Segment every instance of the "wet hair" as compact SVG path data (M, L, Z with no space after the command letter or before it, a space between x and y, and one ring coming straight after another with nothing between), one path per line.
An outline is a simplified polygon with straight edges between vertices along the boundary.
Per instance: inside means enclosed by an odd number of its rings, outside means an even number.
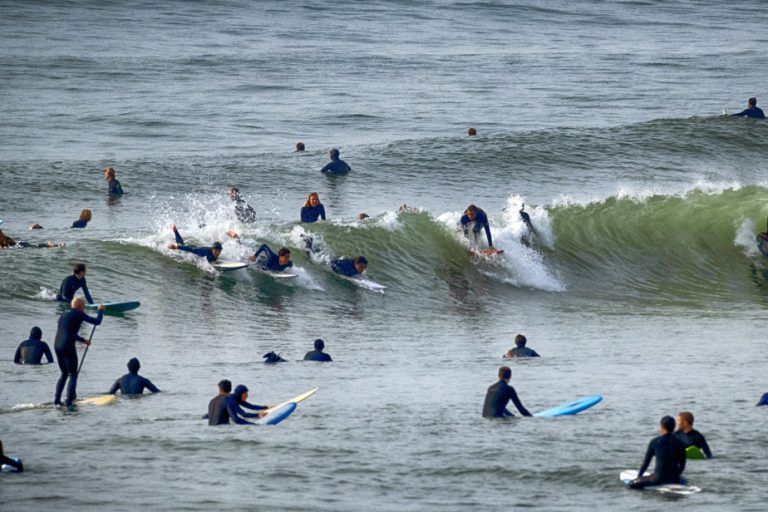
M40 340L42 337L42 331L38 326L34 326L30 331L30 336L29 334L30 339L36 340Z
M472 204L471 204L467 207L466 212L476 212L477 210L477 209L476 205Z
M134 357L128 361L127 366L128 369L131 374L137 374L140 368L140 361L136 358Z
M229 192L235 194L239 194L239 188L235 187L230 187Z
M212 249L221 251L222 249L222 244L219 242L214 242L212 245Z
M288 248L284 247L280 249L278 253L278 256L283 256L290 255L291 253L291 252Z
M249 391L247 387L244 385L240 384L235 387L234 395L236 400L238 403L242 403L242 394Z
M358 217L359 220L363 220L370 217L368 214L364 213L359 213L357 217Z
M304 151L305 149L305 144L302 142L297 142L296 147L296 151Z
M83 209L80 214L79 219L82 220L91 221L92 217L92 213L90 209Z
M752 97L748 99L748 105L752 107L756 106L757 102L756 97Z
M670 433L674 431L675 425L676 423L673 417L667 415L661 418L660 422L660 426L665 430Z
M311 192L308 196L306 201L304 205L304 207L311 207L310 201L313 196L317 197L318 201L318 204L320 204L320 201L319 196L317 192Z
M333 158L339 158L340 154L339 150L335 148L332 148L330 151L330 157Z
M694 415L690 412L686 411L678 412L678 416L684 420L693 427L694 421Z
M499 379L504 380L511 378L511 369L507 366L502 366L501 368L500 366L498 373Z
M16 241L10 237L6 235L0 229L0 247L12 247L16 245Z
M110 178L115 178L115 172L114 168L110 167L106 167L103 172Z
M224 379L218 383L218 387L223 391L227 393L230 393L232 389L232 385L230 380Z
M321 339L319 338L314 341L314 346L315 350L320 351L322 351L324 349L325 345L324 341Z
M358 256L354 261L354 263L359 264L363 264L367 265L368 263L367 259L363 256Z
M73 269L73 274L77 274L86 271L86 265L83 263L79 263L75 265Z
M468 130L468 134L469 136L473 136L477 135L477 130L474 128L469 128Z
M29 229L31 230L42 229L43 229L43 226L37 223L35 223L31 225Z
M518 334L515 338L514 342L516 346L520 347L524 347L526 345L527 341L527 340L526 336L522 334Z

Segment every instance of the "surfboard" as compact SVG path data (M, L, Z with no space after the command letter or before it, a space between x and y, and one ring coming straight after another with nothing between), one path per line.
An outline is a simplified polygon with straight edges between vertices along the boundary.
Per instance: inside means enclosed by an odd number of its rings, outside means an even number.
M218 260L210 264L218 271L224 272L231 271L245 268L249 265L243 262L235 261Z
M2 464L0 467L0 471L2 472L15 473L19 472L17 468L13 466L6 464ZM14 456L10 456L9 458L15 461L23 464L23 463L20 458ZM1 220L0 223L2 222Z
M0 219L0 224L1 226L4 222L4 220L2 219Z
M315 394L319 389L319 387L316 387L291 399L277 405L271 408L267 409L268 414L269 413L283 407L288 404L291 403L297 404Z
M533 414L537 417L553 417L569 415L574 415L593 406L602 401L603 397L599 395L591 395L575 401Z
M689 460L706 460L707 458L702 449L696 446L692 445L686 448L686 458Z
M297 404L293 402L289 402L269 410L268 414L254 421L255 424L264 425L276 425L288 417L295 411Z
M119 302L103 303L105 307L104 313L113 313L124 312L132 310L137 308L141 305L139 301L126 301L124 302ZM97 310L99 305L98 303L94 304L87 304L86 308L90 310Z
M75 405L88 405L101 406L114 405L117 401L117 395L107 394L97 396L88 398L75 400Z
M468 249L473 254L485 256L492 256L499 255L504 253L504 249Z
M369 290L378 292L383 293L387 286L381 284L371 280L367 279L345 276L337 274L341 278L350 282L358 286Z
M702 490L698 487L690 485L682 478L680 484L667 484L645 487L644 489L667 493L682 495L690 495L701 491ZM629 485L633 480L637 478L638 474L637 470L625 470L620 473L619 479L626 485ZM645 472L643 476L649 476L650 472Z

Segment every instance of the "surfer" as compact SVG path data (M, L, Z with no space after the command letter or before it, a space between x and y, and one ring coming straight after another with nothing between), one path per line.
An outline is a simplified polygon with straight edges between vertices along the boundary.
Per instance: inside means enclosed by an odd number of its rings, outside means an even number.
M325 346L324 340L318 338L314 342L314 350L307 352L304 357L305 361L332 362L331 356L323 351Z
M42 336L42 331L39 327L35 326L30 330L29 339L20 343L15 353L14 359L14 363L19 364L30 364L37 365L41 364L43 355L47 358L47 365L54 362L52 354L48 344L41 340Z
M289 249L283 246L276 255L267 244L262 244L254 255L247 257L250 262L258 262L259 267L263 270L274 272L282 272L286 269L293 266L293 262L291 260L291 253ZM263 253L265 257L258 258Z
M270 406L257 405L247 402L249 388L242 384L235 387L235 391L227 399L227 410L231 420L237 424L252 424L243 418L259 418L264 416L268 413L266 411ZM249 413L243 410L243 408L258 411L254 413Z
M81 212L78 220L73 222L71 228L85 228L92 219L92 213L90 209L83 209Z
M138 374L140 367L140 361L136 358L132 358L127 362L128 373L117 379L108 392L108 394L116 394L118 390L124 395L139 395L143 394L145 388L154 394L161 391L148 379Z
M0 248L8 248L12 247L25 248L53 248L64 247L65 243L54 243L50 242L37 244L21 241L17 241L6 235L0 229Z
M511 376L511 369L506 366L501 366L498 372L499 381L489 387L486 395L482 413L483 418L495 418L510 417L514 415L506 409L507 403L511 400L522 415L529 417L533 415L523 406L515 390L509 383Z
M302 142L297 142L295 152L304 152L305 150L305 144Z
M60 289L56 297L57 301L71 302L74 297L75 292L79 289L82 289L84 296L89 304L93 304L94 302L89 292L86 281L86 274L87 272L86 265L82 263L77 263L73 269L73 274L64 279L61 284Z
M460 220L460 224L463 230L464 234L471 242L478 243L478 238L480 231L484 229L485 231L489 248L493 249L492 238L488 219L485 211L472 204L465 211ZM472 232L472 237L470 240L470 228Z
M326 216L324 206L320 202L318 192L313 192L308 195L307 200L302 208L300 213L301 221L307 223L311 223L316 222L320 218L326 221Z
M525 205L523 203L519 212L520 218L525 225L527 229L527 233L522 237L522 242L526 247L530 247L531 241L535 231L532 225L529 214L524 211Z
M192 253L198 256L205 257L209 263L216 261L221 253L222 249L222 244L218 241L213 243L210 247L201 247L184 245L184 241L177 229L175 224L170 227L172 228L174 234L176 243L169 244L168 248L172 250L179 250ZM228 236L233 236L228 232Z
M518 334L514 340L516 347L506 352L503 357L504 359L508 359L524 357L540 357L538 353L532 349L526 347L527 340L526 336L522 334Z
M108 167L103 170L104 177L108 184L108 195L123 195L123 190L119 181L115 177L115 171L113 167Z
M80 336L79 331L83 321L97 326L102 323L104 304L98 306L98 315L95 319L84 313L85 302L80 296L71 300L71 310L60 317L54 344L57 360L61 373L56 385L54 405L61 405L61 397L65 384L69 378L66 401L66 406L70 407L76 398L76 390L78 374L78 358L75 346L76 340L90 346L91 341Z
M331 269L336 273L348 277L354 277L360 275L367 268L368 264L367 260L364 256L359 256L353 260L354 259L340 258L334 259L331 263Z
M232 388L231 380L223 379L218 384L218 395L209 401L208 412L202 419L208 419L209 426L213 426L229 424L229 414L227 410L227 401Z
M17 472L23 472L23 463L19 460L15 460L9 457L4 454L2 441L0 439L0 466L5 464L11 466L15 468Z
M245 223L250 223L256 221L256 211L241 197L238 187L229 187L228 196L235 204L235 212L239 221Z
M476 128L472 127L468 129L468 136L472 137L477 135L477 131Z
M685 468L686 460L685 445L673 433L675 426L675 419L670 416L663 416L660 422L660 429L661 435L653 439L649 444L637 478L628 484L632 489L641 489L648 486L667 484L679 484L681 475ZM643 476L651 461L655 455L656 463L654 471L651 475Z
M340 153L338 149L332 148L329 153L331 161L321 169L322 173L330 175L343 175L347 174L351 171L351 167L344 161L339 158Z
M709 460L713 455L703 435L698 431L693 429L694 417L691 412L684 411L678 413L677 420L677 429L674 433L675 437L682 441L685 447L694 446L700 448Z
M762 109L757 106L757 101L755 97L750 97L748 101L747 109L743 110L744 111L737 113L731 115L733 116L744 117L748 117L758 119L765 119L766 117Z

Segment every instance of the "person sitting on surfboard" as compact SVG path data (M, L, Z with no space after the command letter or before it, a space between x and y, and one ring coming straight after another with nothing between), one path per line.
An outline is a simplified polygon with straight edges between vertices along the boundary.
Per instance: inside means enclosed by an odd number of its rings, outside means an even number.
M519 411L523 416L531 417L532 415L523 405L519 399L515 389L509 383L511 376L511 369L506 366L501 366L498 372L499 381L489 387L486 395L482 413L483 418L495 418L510 417L515 416L505 408L510 400L511 400Z
M314 350L307 352L304 357L305 361L332 362L331 356L323 351L325 346L324 340L318 338L314 342Z
M359 256L353 260L353 259L340 258L334 259L331 263L331 269L336 273L348 277L354 277L360 275L367 268L368 264L367 260L364 256Z
M53 248L64 247L65 243L54 243L50 242L44 243L40 243L36 244L23 241L17 241L6 235L0 229L0 248L8 248L12 247L25 248Z
M460 224L463 228L464 234L472 243L477 244L480 231L484 229L485 231L489 248L493 250L493 243L488 219L485 211L472 204L465 211L460 220ZM470 227L472 232L472 236L470 239Z
M733 116L744 117L748 117L758 119L765 119L766 117L762 109L756 106L757 102L756 97L752 97L748 99L748 103L747 108L741 112L731 115Z
M712 459L713 455L703 435L698 431L693 429L694 417L691 412L684 411L678 413L677 420L677 430L673 433L678 439L682 441L685 447L694 446L700 448L708 459Z
M161 391L148 379L138 374L140 367L140 362L137 358L133 358L128 361L127 366L129 373L117 379L108 392L108 394L116 394L118 390L124 395L139 395L143 394L145 388L154 394Z
M79 289L82 289L84 296L89 304L93 304L94 302L89 292L86 281L86 274L87 272L86 265L82 263L77 263L73 269L73 274L64 279L61 284L60 289L56 297L57 301L71 302L74 297L75 292Z
M351 167L344 161L339 158L340 155L338 149L332 148L329 153L331 161L321 169L322 173L330 175L346 175L351 171Z
M641 489L648 486L667 484L679 484L681 475L685 468L686 462L686 453L684 443L674 435L675 419L670 416L663 416L660 422L660 429L661 435L653 439L649 444L637 478L629 483L629 487L636 489ZM643 476L653 457L657 458L654 473L647 476Z
M228 396L227 401L227 410L231 420L237 424L252 424L243 418L259 418L264 416L268 413L266 411L270 406L257 405L247 402L248 394L248 388L243 384L236 386L234 393ZM243 408L259 411L255 413L249 413L243 410Z
M184 245L184 241L177 229L175 224L171 226L174 234L176 243L169 244L168 248L172 250L179 250L192 253L198 256L205 257L208 262L211 263L217 260L222 251L222 244L219 242L215 242L209 247L201 247ZM230 232L226 233L231 236Z
M80 214L79 219L72 224L71 228L85 228L92 219L92 213L90 209L83 209Z
M503 358L508 359L524 357L540 357L539 354L532 349L526 347L527 340L526 336L522 334L518 334L515 338L514 342L516 346L514 349L511 349L504 354Z
M108 184L108 195L123 195L123 190L119 181L115 177L115 171L113 167L108 167L103 170L104 177Z
M286 269L293 266L293 262L291 260L291 253L289 249L283 246L276 255L267 244L262 244L254 255L248 257L249 262L258 262L259 267L263 270L274 272L282 272ZM263 253L265 257L258 258Z
M241 196L238 188L231 186L228 192L228 196L235 204L235 212L237 217L240 222L247 223L254 222L256 219L256 212Z
M14 359L14 363L19 364L30 364L37 365L41 364L43 355L49 364L54 362L51 351L47 343L42 341L42 331L39 327L35 326L30 331L29 339L20 343L15 353Z
M16 472L23 472L23 463L19 460L15 460L12 458L8 457L4 454L2 441L0 441L0 465L7 465L11 466L16 469Z
M308 196L307 200L302 208L300 213L301 221L307 223L311 223L316 222L320 218L326 221L326 215L324 207L320 201L319 196L317 192L311 192Z

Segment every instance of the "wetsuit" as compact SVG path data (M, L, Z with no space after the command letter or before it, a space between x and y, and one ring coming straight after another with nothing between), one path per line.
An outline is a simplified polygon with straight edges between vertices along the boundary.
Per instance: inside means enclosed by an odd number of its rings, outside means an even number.
M256 213L254 209L244 200L238 196L235 200L235 210L237 218L241 222L248 223L256 221Z
M54 405L61 405L61 396L68 377L69 379L66 402L68 408L76 398L76 393L78 362L78 358L75 346L76 341L86 342L87 340L79 335L79 331L83 322L100 325L104 316L100 310L98 316L94 318L77 309L73 309L60 317L54 345L57 360L61 374L56 386Z
M251 413L245 412L242 408L259 411L268 409L266 406L251 404L245 401L239 401L234 394L228 396L226 404L227 411L231 420L236 424L254 424L243 419L244 418L259 418L259 413Z
M506 408L507 403L511 400L519 411L523 416L532 416L530 412L524 407L520 401L514 388L503 380L500 380L488 388L483 408L482 416L486 418L497 418L509 416L514 416Z
M353 277L361 274L355 267L353 259L345 259L342 258L338 259L334 259L331 263L331 267L334 272L342 275L348 277Z
M630 487L638 489L654 485L673 483L680 483L680 476L685 469L686 459L685 447L682 441L669 432L653 439L649 444L645 457L638 473L639 477L630 483ZM642 476L650 464L651 460L655 455L656 461L654 472L648 476Z
M22 342L17 349L14 358L14 363L21 364L41 364L43 355L47 358L47 363L52 363L54 360L48 344L38 339L29 339Z
M712 458L713 455L703 435L698 431L694 429L685 434L682 430L675 431L674 434L683 444L685 448L692 446L696 446L702 450L707 458Z
M257 259L259 265L262 270L266 270L274 272L281 272L288 268L293 266L293 262L289 261L286 265L281 265L279 262L279 256L271 250L271 248L266 244L262 244L253 256ZM260 254L265 253L265 258L259 259Z
M744 117L748 117L758 119L765 119L766 117L763 110L756 106L745 109L741 112L731 115L733 116Z
M211 263L217 260L217 258L210 247L200 247L190 246L184 245L184 241L177 229L174 229L175 240L179 250L192 253L198 256L205 257L208 262Z
M81 219L80 220L74 221L71 227L74 228L84 228L87 226L88 222L87 220Z
M209 426L225 425L229 423L230 416L227 407L229 395L218 395L209 402L207 419Z
M146 388L153 393L161 392L150 380L135 373L127 373L121 377L113 384L108 393L111 394L115 394L119 390L124 395L138 395L143 394L144 389Z
M473 232L475 241L477 241L477 237L481 230L485 229L488 245L493 246L489 223L486 213L482 209L478 208L476 210L476 215L474 221L470 220L466 213L461 217L460 222L461 225L464 229L465 236L469 236L468 230L470 222L475 224L471 227Z
M69 302L74 298L76 290L82 289L84 296L89 304L93 304L94 302L87 287L86 278L79 279L73 274L63 280L56 298L59 301Z
M512 357L540 357L538 353L531 349L527 347L516 347L510 350L511 354L509 355Z
M347 174L351 171L351 167L347 163L342 160L338 158L333 158L329 163L324 166L321 170L322 173L333 175L343 175Z
M324 207L321 203L316 206L305 206L301 208L301 222L311 223L316 222L320 217L322 220L326 220L326 216Z
M114 178L108 181L108 195L121 195L124 193L120 183L117 179Z
M757 405L758 406L764 406L768 405L768 393L764 393Z
M0 454L0 465L8 465L13 467L19 472L23 472L23 464L19 461L13 459L2 454Z
M304 357L305 362L306 361L331 362L333 361L330 355L321 351L313 350L306 353Z

